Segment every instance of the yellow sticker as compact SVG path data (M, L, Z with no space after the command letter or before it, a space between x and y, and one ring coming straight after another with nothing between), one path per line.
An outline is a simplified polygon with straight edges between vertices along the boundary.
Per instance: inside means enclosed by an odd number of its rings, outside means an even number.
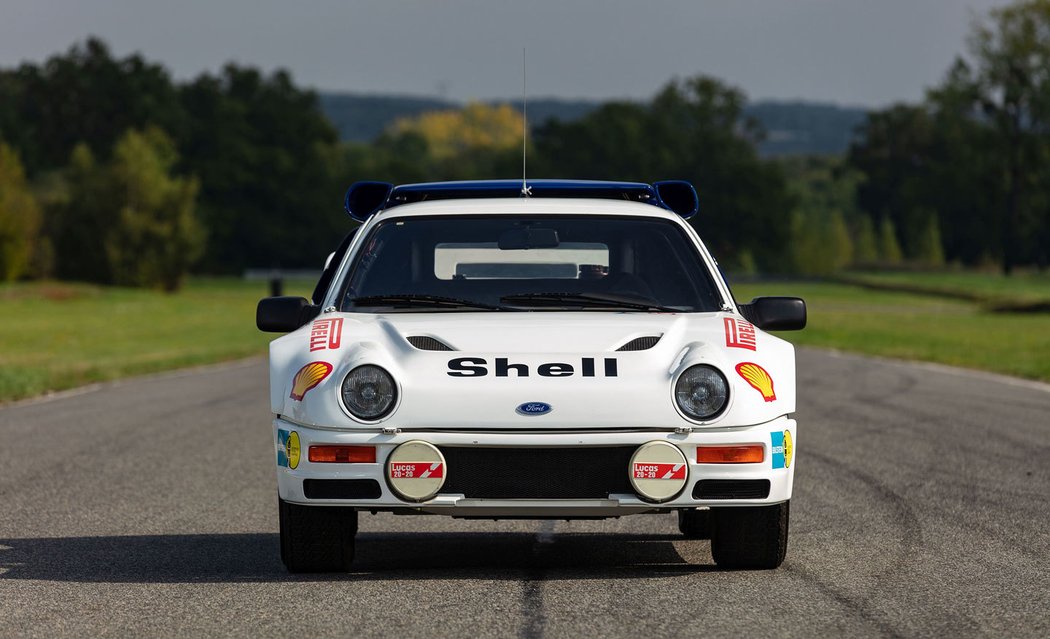
M784 432L783 444L785 468L789 468L791 464L793 452L793 445L790 431L786 430Z
M300 461L301 451L300 440L297 432L293 431L289 434L286 445L286 449L289 467L291 469L296 469Z

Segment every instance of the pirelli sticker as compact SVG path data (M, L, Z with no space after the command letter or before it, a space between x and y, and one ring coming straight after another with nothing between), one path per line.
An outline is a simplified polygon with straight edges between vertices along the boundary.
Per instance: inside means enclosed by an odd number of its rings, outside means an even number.
M322 350L331 350L338 349L341 344L341 337L343 322L342 318L327 319L315 320L311 327L309 342L310 346L309 348L310 352Z
M754 325L747 321L729 317L724 318L725 342L727 347L744 349L752 351L756 351L756 331Z

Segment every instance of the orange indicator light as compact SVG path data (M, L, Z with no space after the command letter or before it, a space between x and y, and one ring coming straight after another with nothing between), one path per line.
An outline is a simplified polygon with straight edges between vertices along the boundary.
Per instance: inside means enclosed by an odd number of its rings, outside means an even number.
M760 463L764 461L764 447L760 445L737 445L733 446L697 446L697 463L727 464L732 463Z
M321 445L309 447L309 462L314 463L376 463L376 448L369 446L352 446Z

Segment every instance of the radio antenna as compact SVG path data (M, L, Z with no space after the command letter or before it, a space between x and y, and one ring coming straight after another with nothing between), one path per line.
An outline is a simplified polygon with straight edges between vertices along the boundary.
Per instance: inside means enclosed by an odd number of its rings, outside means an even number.
M523 125L523 145L522 168L523 174L521 196L528 198L531 194L531 190L527 183L526 161L527 145L528 124L527 117L527 95L526 72L526 48L523 46L523 97L522 101Z

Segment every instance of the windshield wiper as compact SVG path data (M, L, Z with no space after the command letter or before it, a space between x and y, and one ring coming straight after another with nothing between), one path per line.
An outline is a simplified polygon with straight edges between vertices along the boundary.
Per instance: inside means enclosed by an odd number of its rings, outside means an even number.
M471 308L489 310L504 310L503 307L464 299L431 295L413 294L392 294L388 295L378 295L358 297L350 300L355 306L381 306L404 307L433 307L456 308Z
M527 293L500 297L500 303L531 306L556 307L564 305L587 308L596 307L609 307L651 311L672 312L681 312L680 309L663 306L638 298L627 297L611 294L587 293Z

